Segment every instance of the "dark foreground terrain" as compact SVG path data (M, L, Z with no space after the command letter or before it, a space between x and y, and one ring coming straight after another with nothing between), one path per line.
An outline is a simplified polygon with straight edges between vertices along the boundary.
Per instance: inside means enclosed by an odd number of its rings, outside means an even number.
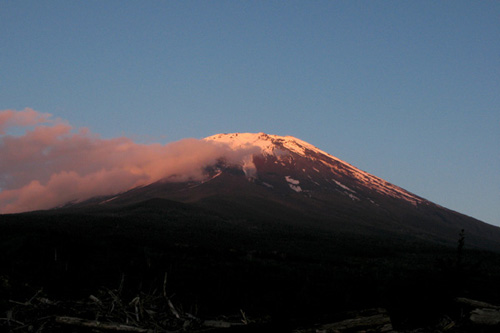
M327 227L320 222L294 223L224 216L194 205L155 199L115 210L109 208L90 213L76 210L63 210L0 216L0 309L1 325L13 331L29 331L30 326L22 326L20 303L37 305L38 312L25 311L23 321L29 321L31 317L68 315L62 306L52 308L47 304L89 300L89 294L98 299L94 304L108 300L101 308L118 304L118 300L133 308L140 304L153 317L155 297L165 296L178 312L205 319L238 316L244 322L270 326L276 331L288 331L338 320L341 313L372 308L386 308L395 331L413 330L424 327L436 327L442 318L451 318L458 323L461 315L454 302L457 297L466 297L500 305L500 254L467 247L467 229L460 245L460 230L456 230L457 243L448 245L428 242L414 238L382 234L349 233L348 228L340 232ZM75 311L76 304L72 303L71 316L85 315L92 321L98 312ZM137 300L138 295L140 300L150 299L152 308ZM45 331L34 322L30 329ZM173 311L167 301L162 311ZM131 311L133 318L147 316ZM467 326L462 326L461 331L467 331ZM53 323L44 328L47 332Z

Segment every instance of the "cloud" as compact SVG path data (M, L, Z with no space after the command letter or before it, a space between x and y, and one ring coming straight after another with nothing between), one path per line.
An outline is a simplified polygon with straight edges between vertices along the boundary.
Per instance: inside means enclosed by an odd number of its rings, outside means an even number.
M5 134L6 127L15 126L30 126L42 123L50 122L51 114L45 113L41 113L29 108L24 109L26 110L20 111L10 110L6 110L0 111L0 135Z
M76 130L69 124L46 113L40 113L31 109L20 111L6 110L0 112L0 213L11 213L52 208L74 200L82 200L98 195L106 195L122 192L137 186L148 184L166 177L177 180L200 179L204 176L203 171L206 166L215 164L218 159L223 156L231 163L239 163L255 152L256 147L234 151L224 144L196 139L185 139L164 145L158 144L138 144L125 137L104 139L85 128ZM25 130L22 135L6 135L10 127L20 127Z

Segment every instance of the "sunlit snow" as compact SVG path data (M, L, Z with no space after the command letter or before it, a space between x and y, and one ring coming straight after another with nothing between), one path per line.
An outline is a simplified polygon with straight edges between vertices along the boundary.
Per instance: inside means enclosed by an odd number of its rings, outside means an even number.
M300 183L300 181L294 179L289 176L285 176L285 178L287 182L295 185L299 185Z
M285 176L285 178L288 183L289 187L293 190L297 192L302 192L302 188L299 186L300 182L299 180L296 180L292 178L289 176Z
M353 193L357 193L355 191L346 186L334 179L331 180L333 181L339 186L344 189L349 191Z
M306 142L291 136L286 136L270 135L263 133L231 133L229 134L219 134L205 138L204 140L218 142L227 145L234 150L256 148L260 149L260 152L265 155L272 155L280 159L288 154L294 153L310 160L317 161L330 168L332 173L341 174L358 180L367 188L392 197L403 199L415 205L421 203L423 199L397 186L393 185L382 179L359 169L325 152ZM252 158L251 157L250 159L244 159L241 163L246 175L251 177L255 171ZM350 192L355 193L355 191L340 183L334 180L337 185ZM294 186L293 190L298 191L303 191L298 184L288 182L289 186ZM318 169L313 167L313 170L320 173ZM281 165L287 166L282 160Z

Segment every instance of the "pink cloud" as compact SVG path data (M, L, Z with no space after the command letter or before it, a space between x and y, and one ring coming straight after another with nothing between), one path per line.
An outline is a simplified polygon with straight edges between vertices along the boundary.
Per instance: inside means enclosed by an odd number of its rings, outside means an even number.
M5 130L9 127L22 126L32 126L40 123L44 123L48 122L52 115L47 113L41 113L29 108L27 108L21 111L10 110L6 110L0 111L0 135L5 134Z
M82 200L98 195L105 195L123 192L136 186L143 185L168 177L178 180L202 179L204 167L213 164L223 155L230 161L237 161L248 155L252 150L233 151L227 146L203 140L186 139L164 145L158 144L137 144L125 137L104 139L86 129L74 130L70 125L59 120L54 120L50 114L45 114L29 109L21 111L0 111L0 213L9 213L52 208L74 200ZM10 126L27 127L23 135L6 135L5 130Z

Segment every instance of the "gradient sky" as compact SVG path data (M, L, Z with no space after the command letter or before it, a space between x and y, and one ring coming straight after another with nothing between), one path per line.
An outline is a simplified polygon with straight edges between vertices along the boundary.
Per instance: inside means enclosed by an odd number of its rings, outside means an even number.
M443 206L500 226L500 1L65 1L4 1L0 3L0 110L22 110L29 108L64 119L77 129L84 127L106 139L125 136L137 143L167 143L190 137L199 138L222 132L261 132L298 137L343 160Z

